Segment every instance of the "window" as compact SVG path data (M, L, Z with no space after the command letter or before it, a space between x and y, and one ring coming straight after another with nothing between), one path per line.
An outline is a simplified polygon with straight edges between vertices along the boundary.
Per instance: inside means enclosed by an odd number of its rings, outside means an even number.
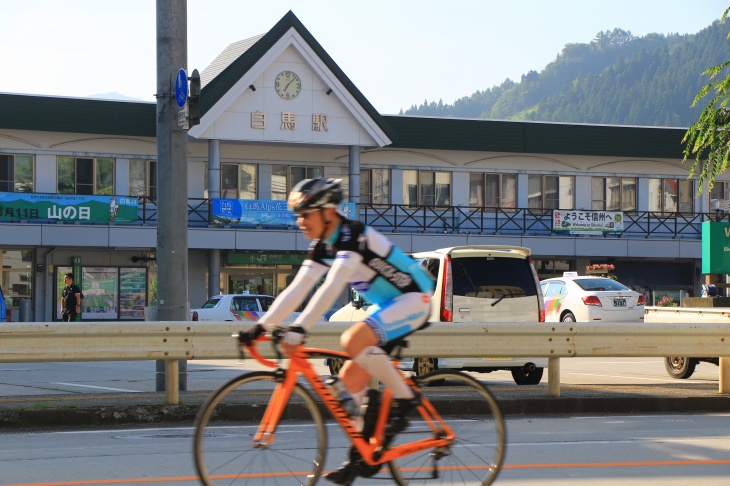
M422 205L425 206L446 206L450 205L451 173L447 172L403 170L403 203L410 206Z
M271 200L286 200L291 189L298 183L306 179L319 178L323 177L323 167L317 167L287 166L279 165L272 166L271 187Z
M710 193L710 199L721 200L730 200L730 182L718 182L716 181Z
M157 162L153 160L131 159L129 162L129 196L149 196L153 201L157 199Z
M508 208L512 209L516 208L516 174L492 174L470 173L469 186L469 206L474 207L487 207Z
M635 178L607 177L592 177L592 209L596 210L632 212L636 210L637 183Z
M365 204L382 205L390 205L390 171L387 169L364 169L360 171L360 202Z
M24 193L33 192L33 183L34 171L33 156L26 155L0 154L0 192L20 192Z
M20 300L27 299L31 299L32 295L33 273L33 251L29 250L15 250L5 249L0 251L0 281L7 308L18 308ZM8 312L8 320L12 319L17 320L17 318L10 316L10 312Z
M573 176L528 175L528 208L535 209L574 209L574 178Z
M57 157L57 194L103 195L114 195L114 159L106 158L64 157Z
M257 199L257 166L253 164L222 163L221 166L221 197L231 199Z
M652 178L648 180L649 192L649 211L666 213L687 212L693 212L694 181L690 180L668 179L658 179Z

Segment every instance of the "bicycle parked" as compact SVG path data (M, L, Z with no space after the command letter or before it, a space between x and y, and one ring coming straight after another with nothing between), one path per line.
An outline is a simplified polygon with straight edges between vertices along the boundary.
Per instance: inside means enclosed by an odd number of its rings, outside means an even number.
M406 377L407 384L422 397L420 403L409 416L410 428L396 436L390 444L383 444L391 400L390 390L385 389L378 404L376 393L369 396L376 404L363 404L361 418L352 420L334 392L312 366L309 359L324 357L350 359L344 352L298 346L293 354L285 357L279 347L277 334L263 335L251 343L243 333L238 337L242 350L273 371L253 371L234 378L215 391L202 406L196 419L194 442L195 465L204 485L275 484L315 485L323 472L327 450L327 429L321 409L327 409L354 447L359 477L389 476L399 485L438 484L491 484L500 472L505 450L505 424L495 398L479 381L459 371L440 370L418 377ZM258 343L270 341L278 358L274 361L263 358L257 349ZM406 342L400 341L389 349L397 360ZM445 381L445 386L426 388L431 384ZM283 363L283 357L289 358L288 366Z

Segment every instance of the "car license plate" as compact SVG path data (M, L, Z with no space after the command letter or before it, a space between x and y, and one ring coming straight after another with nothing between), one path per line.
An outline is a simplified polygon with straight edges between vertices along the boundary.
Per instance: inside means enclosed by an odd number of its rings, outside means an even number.
M617 307L626 307L626 299L614 299L614 306Z

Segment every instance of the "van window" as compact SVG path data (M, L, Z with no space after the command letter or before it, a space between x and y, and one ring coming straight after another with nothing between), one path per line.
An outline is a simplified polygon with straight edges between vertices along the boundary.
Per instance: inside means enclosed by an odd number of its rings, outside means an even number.
M418 260L419 265L423 268L430 272L434 279L438 278L439 273L440 259L436 258L423 258Z
M453 296L489 298L503 298L533 296L537 295L537 287L527 259L519 258L506 258L484 257L452 258Z

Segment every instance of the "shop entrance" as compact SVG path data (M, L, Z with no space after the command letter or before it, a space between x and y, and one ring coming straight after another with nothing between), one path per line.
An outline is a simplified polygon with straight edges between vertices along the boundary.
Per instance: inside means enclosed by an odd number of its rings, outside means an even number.
M295 275L295 269L290 265L279 265L275 268L269 267L256 269L250 268L226 268L224 273L227 277L220 282L225 286L224 293L240 293L246 291L253 294L260 294L276 296L287 287Z

